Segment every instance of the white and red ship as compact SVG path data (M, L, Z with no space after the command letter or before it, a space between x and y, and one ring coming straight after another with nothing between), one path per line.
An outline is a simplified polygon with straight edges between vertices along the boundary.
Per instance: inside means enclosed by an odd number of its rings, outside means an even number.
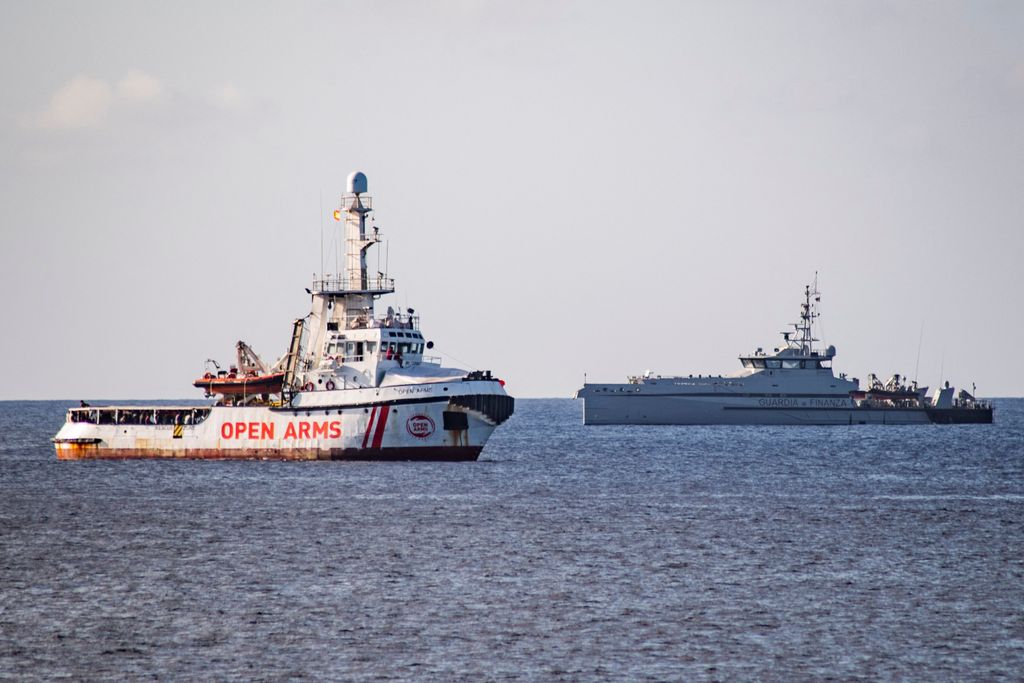
M434 345L424 338L413 308L401 314L389 306L383 316L374 311L377 298L394 292L394 281L381 272L369 276L366 251L381 241L380 230L366 226L372 206L364 173L353 172L335 218L343 223L347 262L341 276L322 275L313 282L311 313L295 321L288 352L270 368L243 342L238 342L238 363L226 371L215 367L193 383L219 399L211 406L84 406L68 410L67 420L53 440L59 459L108 458L184 458L418 460L476 460L494 429L510 417L515 406L502 381L485 372L443 367L439 359L426 354Z

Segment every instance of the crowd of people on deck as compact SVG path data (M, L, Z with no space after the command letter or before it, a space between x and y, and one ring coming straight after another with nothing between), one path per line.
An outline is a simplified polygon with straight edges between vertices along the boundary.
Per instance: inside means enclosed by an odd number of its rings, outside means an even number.
M101 409L89 408L86 403L84 408L70 410L70 421L97 424L158 425L188 425L200 422L208 416L210 410L201 408L187 409L163 409L105 408Z

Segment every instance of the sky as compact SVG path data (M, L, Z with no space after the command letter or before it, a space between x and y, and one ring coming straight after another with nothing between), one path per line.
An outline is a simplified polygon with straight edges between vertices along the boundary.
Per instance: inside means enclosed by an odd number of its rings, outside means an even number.
M493 370L516 397L569 397L585 381L620 381L649 369L663 375L737 371L739 354L773 346L796 316L804 286L817 276L822 295L819 337L838 348L835 369L856 376L902 374L933 386L944 379L987 396L1024 396L1016 352L1024 346L1024 39L1024 2L598 2L59 2L6 0L0 9L0 356L7 359L0 399L200 398L191 384L209 357L229 362L241 338L269 361L285 353L293 320L309 312L306 288L321 265L321 235L331 247L331 221L349 171L365 171L398 292L381 303L414 308L447 365Z

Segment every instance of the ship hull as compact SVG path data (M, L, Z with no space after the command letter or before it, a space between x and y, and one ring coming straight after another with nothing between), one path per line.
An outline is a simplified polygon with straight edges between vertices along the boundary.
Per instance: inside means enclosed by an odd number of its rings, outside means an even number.
M168 424L176 409L163 406L152 408L153 424L123 423L123 415L148 415L149 408L93 408L69 410L69 418L53 440L59 460L160 458L164 459L367 460L452 461L476 460L494 429L512 414L513 402L495 381L439 383L428 387L393 387L385 389L305 392L298 394L288 407L248 406L215 406L203 409L204 419L194 424ZM179 413L186 416L191 408L181 408Z
M597 395L582 389L580 396L584 402L584 424L591 425L850 425L871 424L926 424L931 422L927 410L917 407L858 407L847 397L756 397L712 396L690 397L682 395L647 394L637 393L630 393Z
M280 460L284 461L313 460L385 461L477 461L483 446L409 447L390 447L374 449L350 448L303 449L291 448L270 449L192 448L183 450L172 448L102 448L96 445L82 444L57 444L57 457L62 460L86 460L99 459L116 460L141 459L257 460Z
M993 410L991 406L973 407L931 408L927 408L930 420L938 424L993 424Z

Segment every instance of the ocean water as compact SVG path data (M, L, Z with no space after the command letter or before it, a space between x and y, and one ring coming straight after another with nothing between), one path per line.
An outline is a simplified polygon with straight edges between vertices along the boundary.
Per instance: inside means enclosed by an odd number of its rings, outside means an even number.
M520 400L514 417L497 431L477 463L57 462L50 443L68 403L0 402L0 679L407 680L469 681L698 680L1020 680L1024 675L1024 399L996 400L996 425L809 427L582 427L579 404L569 400Z

